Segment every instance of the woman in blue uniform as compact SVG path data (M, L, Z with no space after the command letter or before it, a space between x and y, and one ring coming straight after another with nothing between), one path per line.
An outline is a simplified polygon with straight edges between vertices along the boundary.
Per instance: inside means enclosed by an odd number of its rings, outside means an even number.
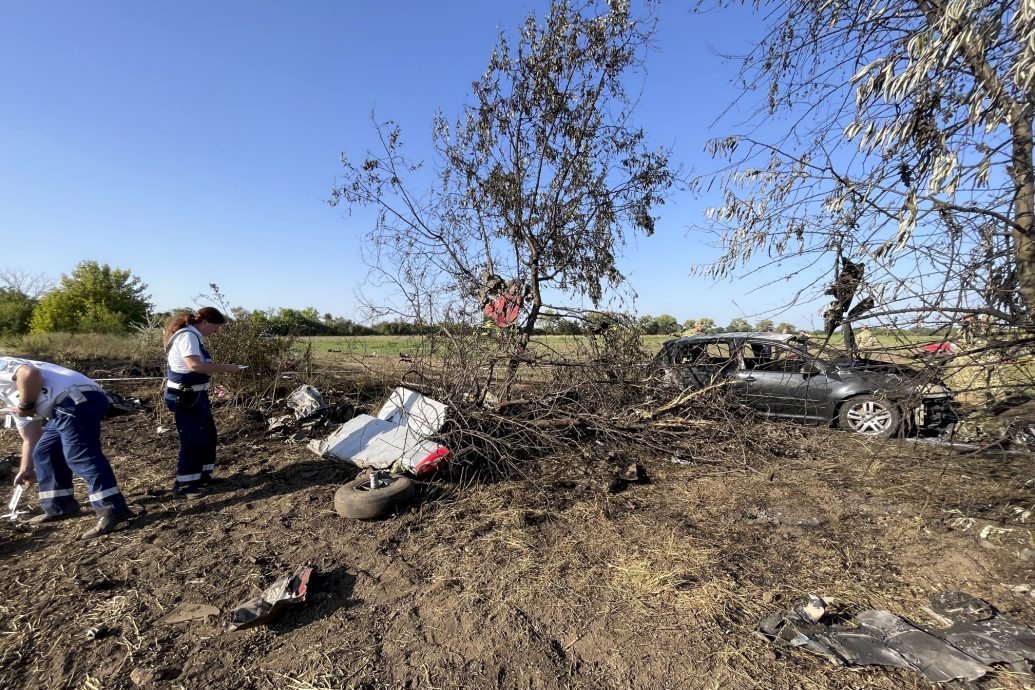
M196 312L175 314L165 325L164 338L167 354L167 380L165 385L164 398L175 419L180 441L177 472L173 490L175 494L190 497L200 497L207 493L204 487L210 480L215 465L217 436L208 394L210 376L217 373L235 373L244 369L240 364L215 364L204 345L205 338L218 330L228 320L219 310L212 307L204 307Z

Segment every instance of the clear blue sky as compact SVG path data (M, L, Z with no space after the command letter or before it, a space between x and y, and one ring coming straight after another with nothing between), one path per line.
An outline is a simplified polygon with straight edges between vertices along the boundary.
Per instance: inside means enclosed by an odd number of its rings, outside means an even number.
M482 73L500 27L513 30L531 8L543 14L546 2L463 0L435 3L396 0L283 2L231 0L174 2L42 0L3 3L0 14L0 227L7 236L0 266L58 277L86 258L131 270L145 281L159 310L187 305L216 281L232 303L245 308L308 307L352 318L361 317L353 291L364 274L357 245L369 222L361 214L347 218L325 203L340 169L340 152L360 156L372 141L371 113L400 122L412 152L427 147L434 110L458 115L474 79ZM686 168L698 170L712 166L702 149L708 137L727 132L710 126L733 97L730 84L737 68L713 52L743 52L761 24L746 13L693 17L682 2L663 3L657 49L648 56L648 73L638 118L656 145L669 145ZM743 296L759 279L732 286L688 278L688 267L715 254L685 228L700 218L705 202L686 197L662 207L658 233L631 245L623 264L638 296L637 312L689 318L709 315L721 323L776 306L786 294L771 289ZM773 317L803 325L820 320L811 306Z

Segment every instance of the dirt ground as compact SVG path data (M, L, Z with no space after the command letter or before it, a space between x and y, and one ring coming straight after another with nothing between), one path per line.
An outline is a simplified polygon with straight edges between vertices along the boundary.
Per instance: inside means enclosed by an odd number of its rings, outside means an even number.
M267 435L263 416L226 404L216 410L221 439L218 491L192 502L170 494L177 444L171 421L152 387L117 392L142 396L147 410L105 422L104 445L129 502L147 512L99 541L78 540L93 520L85 518L35 527L0 523L0 688L117 690L138 687L181 689L596 688L928 688L920 673L896 669L836 667L804 651L773 648L754 633L764 615L789 608L810 592L830 597L849 613L874 606L929 624L921 608L932 593L958 588L985 599L1013 620L1035 626L1035 599L1016 585L1035 584L1034 490L1031 457L956 454L907 441L868 444L847 434L782 425L769 442L706 440L692 454L643 456L636 448L577 448L501 477L459 468L419 482L418 500L401 514L370 522L345 520L333 512L333 493L358 471ZM315 567L308 599L268 625L230 633L224 627L235 606L304 564ZM157 620L180 603L213 604L222 614L207 621L163 625ZM614 470L634 461L642 464L650 480L615 491ZM981 683L986 688L1032 688L1031 680L1001 670ZM17 435L0 433L0 454L17 452Z

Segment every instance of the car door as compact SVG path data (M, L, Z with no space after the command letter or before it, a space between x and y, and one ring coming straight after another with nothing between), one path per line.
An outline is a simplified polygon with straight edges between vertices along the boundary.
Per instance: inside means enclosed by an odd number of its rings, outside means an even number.
M822 369L805 353L778 343L746 341L740 348L740 365L734 377L742 384L745 403L755 409L774 416L812 420L823 419L823 409L829 395L828 389L829 383Z
M717 341L687 342L676 355L674 364L680 369L682 383L686 388L698 389L713 385L729 377L736 368L735 354L728 342Z

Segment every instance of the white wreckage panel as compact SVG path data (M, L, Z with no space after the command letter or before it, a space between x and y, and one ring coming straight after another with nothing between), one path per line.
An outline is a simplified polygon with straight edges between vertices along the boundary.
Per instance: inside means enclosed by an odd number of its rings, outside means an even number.
M323 457L330 457L351 462L361 467L377 469L389 469L395 467L417 475L432 471L444 462L449 454L449 450L426 438L440 430L445 421L446 405L402 387L394 389L376 417L362 414L343 424L324 440L310 442L309 449Z
M414 432L425 437L437 433L444 424L447 408L445 404L426 397L414 391L401 387L394 389L387 400L378 413L377 418L399 425L404 425Z

